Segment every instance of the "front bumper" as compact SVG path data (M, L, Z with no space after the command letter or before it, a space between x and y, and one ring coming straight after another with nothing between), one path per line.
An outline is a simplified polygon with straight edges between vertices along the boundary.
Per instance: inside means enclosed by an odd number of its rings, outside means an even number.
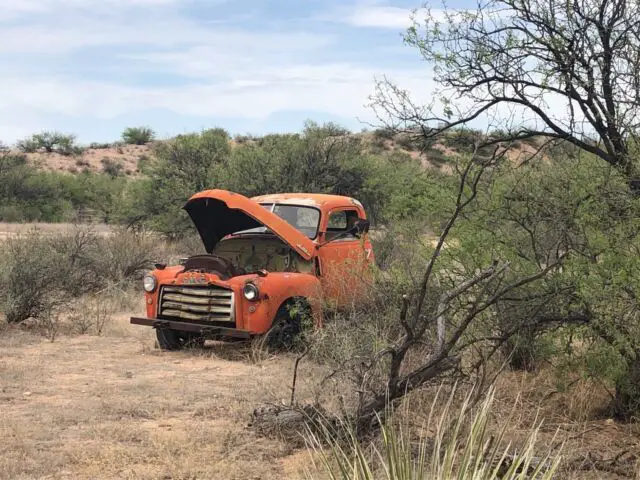
M133 324L151 326L155 328L163 328L181 331L200 333L209 336L230 337L247 339L251 338L251 334L247 331L233 328L206 325L182 321L178 321L137 317L130 317L130 323Z

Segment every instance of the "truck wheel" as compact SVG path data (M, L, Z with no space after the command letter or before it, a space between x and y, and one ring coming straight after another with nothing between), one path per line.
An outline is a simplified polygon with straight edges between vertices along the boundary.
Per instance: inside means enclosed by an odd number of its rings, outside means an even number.
M283 306L278 312L273 322L272 326L266 335L266 344L270 350L283 351L289 351L293 349L298 342L302 329L301 313L291 316L288 306Z
M194 333L162 328L156 329L156 334L159 346L163 350L173 351L187 348L200 347L204 346L204 337Z

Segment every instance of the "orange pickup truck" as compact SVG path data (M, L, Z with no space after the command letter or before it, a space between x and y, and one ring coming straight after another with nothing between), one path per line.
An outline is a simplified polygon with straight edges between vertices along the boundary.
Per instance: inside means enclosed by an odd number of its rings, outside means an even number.
M202 238L206 254L192 256L174 267L160 264L143 279L146 304L146 318L132 317L130 323L155 327L160 348L174 351L190 344L203 343L206 338L220 339L243 338L266 334L267 343L274 348L289 348L302 329L305 319L312 319L317 324L321 324L323 308L338 308L355 300L365 286L363 281L374 258L368 235L369 225L362 204L353 198L321 194L274 194L250 198L225 190L208 190L193 195L184 207Z

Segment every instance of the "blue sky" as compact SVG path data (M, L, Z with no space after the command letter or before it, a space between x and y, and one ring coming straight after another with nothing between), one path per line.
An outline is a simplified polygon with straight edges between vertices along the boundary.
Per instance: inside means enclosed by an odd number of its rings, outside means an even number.
M419 1L331 0L242 0L0 0L0 141L7 143L47 128L76 134L81 142L116 140L126 126L149 125L162 137L219 125L233 133L258 133L300 130L305 119L332 120L358 131L374 119L373 112L366 106L377 76L387 76L425 99L433 89L428 66L419 59L417 52L402 44L401 34L409 24L410 9L422 6Z

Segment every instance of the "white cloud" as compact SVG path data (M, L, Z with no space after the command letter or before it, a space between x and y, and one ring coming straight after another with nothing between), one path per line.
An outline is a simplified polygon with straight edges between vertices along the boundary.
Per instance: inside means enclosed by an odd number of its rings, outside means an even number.
M123 9L128 9L149 6L158 7L178 4L182 0L102 0L98 1L92 0L0 0L0 10L3 14L0 18L0 22L11 20L28 15L63 12L67 13L77 10L89 9L95 12L100 12L114 8Z
M357 7L349 14L344 19L345 23L359 27L375 27L397 29L407 29L412 23L411 18L412 10L388 6L363 5Z
M373 90L375 75L389 74L409 89L429 93L428 71L421 64L389 71L382 63L374 65L332 60L333 48L346 48L329 34L287 28L279 31L230 27L223 16L206 24L182 13L176 7L182 0L105 0L98 5L90 0L25 0L18 2L0 0L0 10L7 7L0 23L13 15L13 19L0 29L0 61L7 73L0 76L0 119L12 118L11 122L0 122L0 140L13 141L35 128L65 129L64 125L43 125L44 119L73 118L89 123L94 120L131 116L157 109L169 111L176 115L260 120L283 111L312 111L345 118L371 118L372 112L364 106ZM140 14L132 15L128 9L141 8Z
M317 111L344 117L370 116L371 112L364 107L369 94L373 93L373 80L375 75L382 73L370 68L355 68L348 64L332 64L328 65L298 65L286 68L272 68L267 66L244 74L237 73L222 82L205 82L179 86L150 88L142 86L133 87L100 82L88 82L66 77L43 80L32 80L25 78L0 78L0 111L37 111L79 117L109 118L157 108L166 109L182 115L205 116L254 119L263 119L279 111ZM392 76L404 86L419 92L425 85L426 71L398 71Z
M462 14L475 12L474 10L446 8L425 8L409 9L390 6L365 4L358 4L349 8L341 8L334 12L333 19L346 24L357 27L386 28L384 29L404 30L413 25L414 19L419 24L424 24L425 19L442 23L455 22L459 21ZM507 15L507 9L491 11L491 17L496 18ZM489 11L483 12L486 16Z

